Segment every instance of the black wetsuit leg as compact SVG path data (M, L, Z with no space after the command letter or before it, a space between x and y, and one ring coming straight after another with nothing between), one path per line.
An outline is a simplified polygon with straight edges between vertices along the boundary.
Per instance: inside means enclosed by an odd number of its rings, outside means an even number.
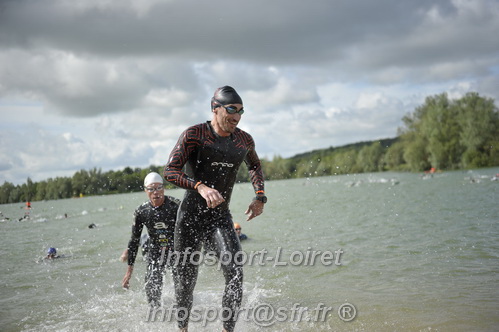
M214 252L218 258L225 278L225 287L222 302L222 314L224 329L230 332L234 331L238 311L241 304L243 292L243 266L240 262L242 256L237 254L241 251L240 242L235 232L230 214L225 217L225 218L215 223L217 225L210 229L205 239L205 245L207 252Z
M197 279L199 264L194 264L191 260L191 256L193 252L200 252L202 243L201 229L198 227L199 220L193 215L185 211L179 210L175 229L174 242L174 248L175 258L174 262L175 268L176 278L175 292L177 307L177 315L178 325L181 329L187 327L189 320L190 312L192 308L193 298L193 293Z
M179 211L174 240L175 252L179 257L176 271L178 280L176 287L177 315L179 328L187 327L192 306L194 288L196 284L199 264L192 256L195 252L198 256L204 241L205 252L214 252L220 261L226 284L222 302L223 308L224 328L229 332L233 331L242 298L242 291L243 273L242 264L233 260L242 257L236 254L241 250L240 244L234 229L231 217L228 211L221 215L213 213L193 214L181 209Z
M161 307L161 299L163 283L163 277L167 260L168 250L164 253L160 250L149 250L147 257L148 262L147 267L145 279L145 290L147 299L150 306L155 307Z

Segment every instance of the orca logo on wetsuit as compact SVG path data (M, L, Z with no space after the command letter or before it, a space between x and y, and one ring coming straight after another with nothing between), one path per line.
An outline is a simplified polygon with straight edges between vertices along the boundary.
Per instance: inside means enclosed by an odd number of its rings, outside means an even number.
M167 225L163 222L156 222L153 227L156 229L167 229Z
M232 167L235 165L231 163L221 162L212 162L211 166L215 166L228 167Z

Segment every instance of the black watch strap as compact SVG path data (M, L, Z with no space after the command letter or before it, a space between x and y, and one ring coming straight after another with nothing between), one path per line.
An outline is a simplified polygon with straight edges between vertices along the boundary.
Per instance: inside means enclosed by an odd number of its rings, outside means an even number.
M257 196L256 195L255 200L258 200L265 204L266 202L267 204L267 197L263 195L264 196Z

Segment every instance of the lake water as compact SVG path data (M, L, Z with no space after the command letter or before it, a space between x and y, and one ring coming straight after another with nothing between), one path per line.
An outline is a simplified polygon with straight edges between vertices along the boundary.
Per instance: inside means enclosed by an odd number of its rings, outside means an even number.
M240 222L249 239L241 243L249 259L245 267L243 309L235 328L239 331L499 331L499 181L490 181L499 168L465 172L446 172L424 179L419 174L397 173L378 173L267 182L268 202L264 214L250 222L244 220L244 211L253 195L249 184L239 184L234 190L231 208L235 220ZM10 221L0 223L2 238L0 245L1 281L0 327L5 331L177 331L174 317L165 314L150 322L143 285L145 264L139 256L129 290L125 292L120 285L127 266L118 260L129 239L133 210L147 198L144 193L129 194L40 202L33 202L30 221L14 222L25 214L24 204L1 205L0 210ZM207 264L201 266L193 302L200 316L210 321L220 305L224 285L221 270ZM220 331L222 324L218 319L213 322L191 321L190 331ZM175 302L172 282L168 271L162 301L167 309ZM38 261L51 246L67 257L52 261ZM167 194L181 198L184 190L169 190ZM273 309L275 315L264 322L263 313L271 314ZM92 222L98 226L93 229L87 228Z

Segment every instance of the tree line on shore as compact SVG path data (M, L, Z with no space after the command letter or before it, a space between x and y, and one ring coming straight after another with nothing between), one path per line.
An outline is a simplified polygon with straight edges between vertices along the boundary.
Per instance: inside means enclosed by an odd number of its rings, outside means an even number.
M420 172L433 168L440 170L453 170L499 166L499 111L493 99L480 96L473 91L460 98L453 100L445 93L425 98L425 102L411 113L403 117L403 126L399 129L397 137L373 141L363 142L313 151L288 158L276 156L271 160L262 159L262 166L266 180L273 180L369 172L396 171ZM142 190L143 179L151 170L162 174L163 166L152 165L144 169L127 167L123 170L103 172L98 168L77 171L72 177L58 177L34 183L29 177L26 183L17 186L6 181L0 188L0 204L69 198L85 196L137 192ZM238 172L237 181L242 182L250 181L244 163Z

